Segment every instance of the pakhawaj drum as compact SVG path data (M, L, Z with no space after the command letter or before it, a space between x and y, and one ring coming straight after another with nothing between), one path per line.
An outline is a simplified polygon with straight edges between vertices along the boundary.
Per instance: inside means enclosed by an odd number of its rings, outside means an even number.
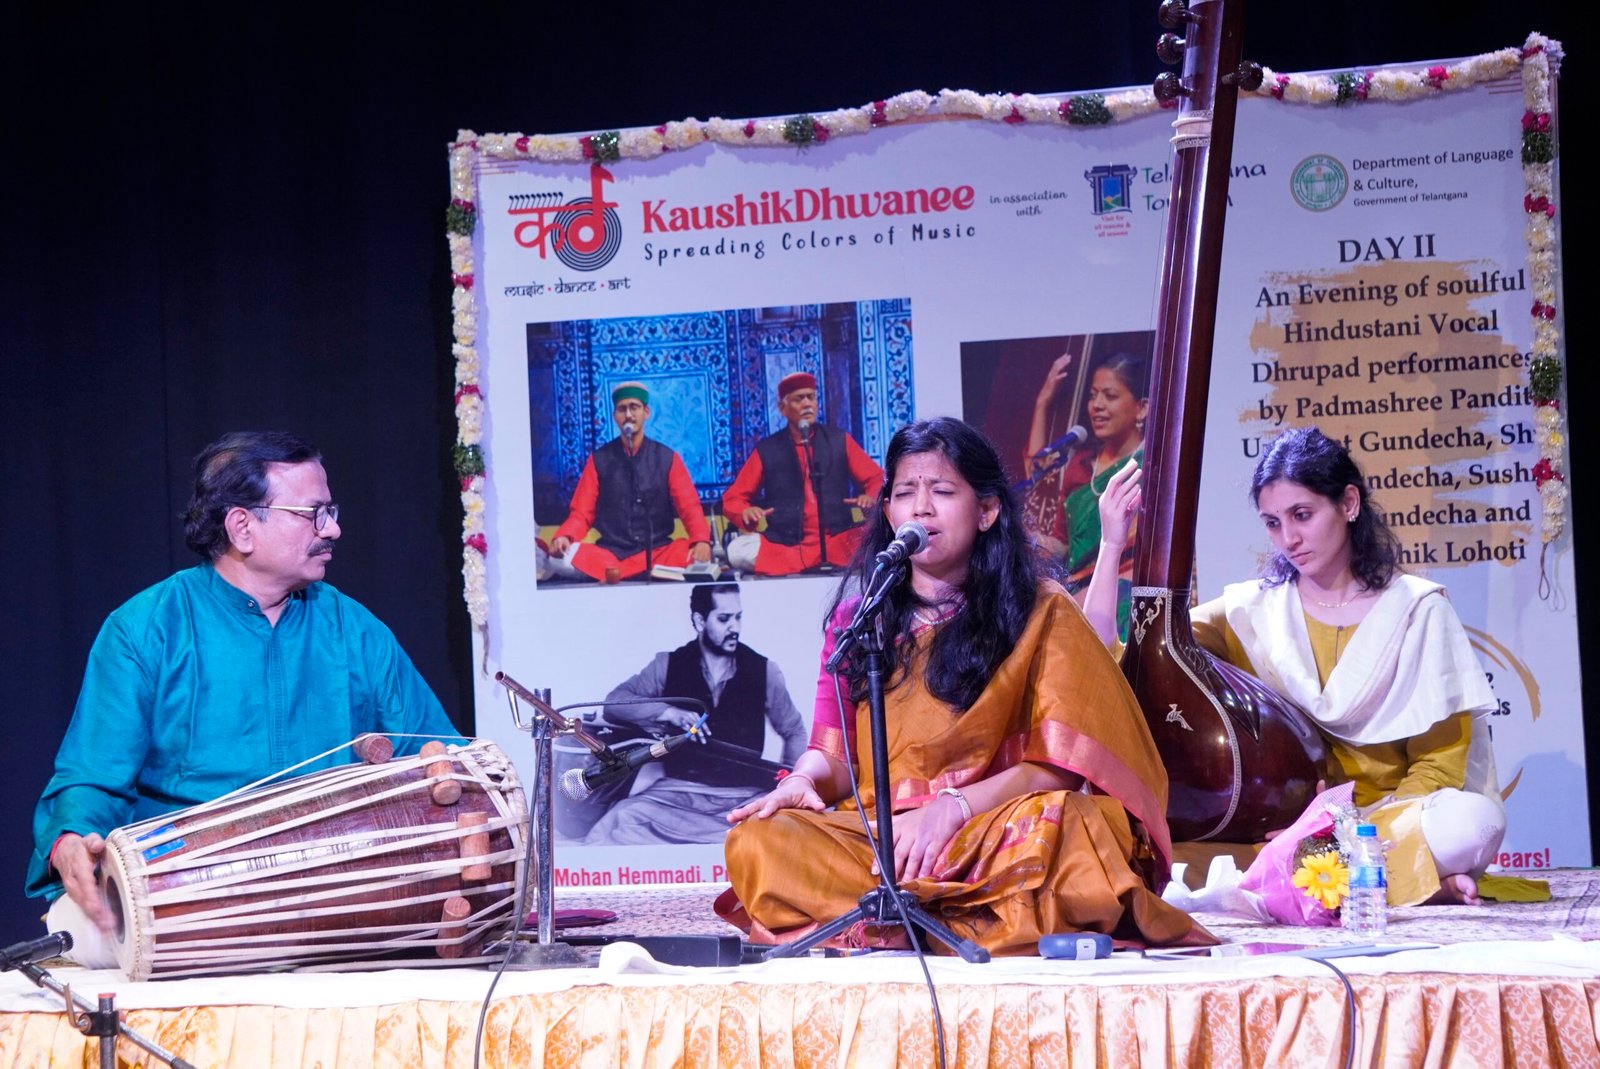
M430 745L431 754L373 764L358 763L268 784L114 831L108 838L101 880L117 922L112 935L120 966L130 979L258 971L306 966L455 965L481 962L484 945L509 931L527 909L513 902L525 862L529 813L514 767L494 743L480 740L464 746Z

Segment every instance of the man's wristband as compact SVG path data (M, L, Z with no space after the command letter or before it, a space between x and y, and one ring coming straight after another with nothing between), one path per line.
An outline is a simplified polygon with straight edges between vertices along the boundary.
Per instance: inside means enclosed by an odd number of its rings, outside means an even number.
M955 799L960 809L964 821L970 821L973 817L972 809L968 801L959 789L951 787L940 788L936 795L941 796L948 795Z

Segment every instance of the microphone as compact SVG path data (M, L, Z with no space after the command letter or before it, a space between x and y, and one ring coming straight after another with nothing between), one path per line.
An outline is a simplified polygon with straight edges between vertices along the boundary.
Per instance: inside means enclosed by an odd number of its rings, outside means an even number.
M806 419L800 419L796 425L796 430L801 441L809 441L813 425L811 421Z
M621 430L624 437L631 441L637 432L637 425L631 420L627 420L623 425Z
M875 555L876 563L881 566L890 566L898 564L913 556L926 547L929 537L924 526L915 521L908 521L897 529L895 538L887 548Z
M0 971L7 971L62 955L73 947L72 934L60 930L35 939L17 943L0 950Z
M1086 441L1089 437L1089 432L1080 424L1075 424L1056 440L1032 455L1034 459L1046 458L1051 454L1070 449Z
M645 764L663 758L667 753L690 739L694 733L686 732L659 740L648 746L635 746L623 755L608 749L606 755L592 760L584 767L570 769L562 775L559 783L562 794L572 801L584 801L597 789L622 780Z

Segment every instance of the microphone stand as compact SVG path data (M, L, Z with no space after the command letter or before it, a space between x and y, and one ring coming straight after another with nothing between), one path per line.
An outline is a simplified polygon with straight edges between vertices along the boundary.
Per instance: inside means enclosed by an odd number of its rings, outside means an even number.
M114 995L100 994L96 1006L71 992L70 985L64 985L51 976L42 966L29 962L20 962L9 965L39 987L64 996L68 1020L84 1035L98 1038L100 1069L117 1069L116 1043L119 1037L126 1039L160 1061L177 1069L196 1069L192 1064L124 1025L114 1005ZM81 1015L73 1013L75 1007L83 1011Z
M505 958L505 968L521 971L542 968L584 967L587 963L571 945L553 940L554 869L553 864L553 739L558 733L575 735L596 754L610 751L574 722L565 718L549 704L549 690L536 695L501 671L494 678L507 687L514 725L520 730L530 731L534 744L536 769L530 839L536 852L537 882L535 905L537 913L537 943L530 944L519 938L525 918L526 900L521 886L516 890L515 914ZM530 725L523 722L517 699L525 700L534 710Z
M888 761L884 687L886 668L884 650L875 622L888 591L904 579L906 568L902 563L884 573L881 565L851 624L839 632L829 671L836 670L850 646L859 644L866 662L872 761L875 790L876 847L880 884L863 895L856 907L798 939L772 948L766 958L797 956L859 922L893 926L904 921L937 939L969 963L989 962L989 952L971 940L961 938L925 910L913 895L898 887L894 873L892 806Z
M629 432L625 426L624 431L624 446L630 474L632 505L642 513L645 526L645 559L644 579L647 584L653 582L653 529L649 510L645 505L640 495L637 468L638 456L634 446L638 431Z
M494 679L507 688L514 727L531 733L535 749L535 781L530 842L538 872L535 899L537 917L537 942L531 944L519 938L525 916L525 897L520 886L517 890L516 915L506 952L505 968L520 971L544 968L586 967L588 963L571 944L554 940L553 791L554 767L553 740L558 735L574 736L604 764L621 764L622 758L584 728L580 721L563 716L563 711L606 704L638 704L632 701L578 703L557 709L550 704L550 691L533 692L502 671L496 671ZM519 699L533 709L532 721L525 723L520 710ZM694 698L671 698L676 702L704 706Z
M828 556L828 532L823 510L821 474L816 465L814 446L815 423L806 429L801 441L806 459L807 479L811 486L816 505L820 548L820 561L815 571L821 573L829 573L835 570Z

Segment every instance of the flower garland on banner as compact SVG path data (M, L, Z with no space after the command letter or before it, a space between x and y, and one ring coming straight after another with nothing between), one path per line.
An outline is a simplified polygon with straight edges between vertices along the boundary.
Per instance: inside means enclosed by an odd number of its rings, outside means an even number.
M1556 205L1554 199L1554 167L1557 151L1553 121L1552 84L1559 71L1560 45L1538 34L1530 34L1522 51L1525 112L1522 123L1522 158L1525 187L1526 234L1532 296L1533 340L1529 382L1535 406L1535 435L1539 456L1532 473L1542 502L1540 569L1540 595L1547 599L1551 593L1544 563L1549 547L1564 531L1568 494L1564 469L1565 432L1560 397L1563 380L1556 301L1557 257Z
M452 146L450 158L451 195L446 222L453 287L452 297L457 437L453 452L453 466L459 481L463 512L463 564L464 596L473 628L485 637L484 658L487 663L487 625L489 604L486 574L487 539L483 523L485 470L482 448L483 398L479 383L479 356L476 348L477 310L473 291L474 271L472 238L476 221L475 144L469 136Z
M450 147L451 196L446 223L452 269L457 432L454 460L462 494L465 598L475 630L485 631L489 608L485 569L487 542L483 524L485 466L481 447L483 407L477 352L472 240L476 217L476 160L481 159L598 165L625 160L645 160L707 144L759 148L804 148L898 124L942 118L963 118L1017 125L1100 126L1129 121L1165 109L1149 88L1058 97L944 89L936 96L915 90L857 107L821 113L759 119L689 118L656 126L576 135L477 134L463 129ZM1374 102L1403 103L1506 78L1521 68L1527 108L1523 125L1523 153L1535 337L1530 384L1536 405L1536 436L1541 458L1533 473L1543 504L1543 541L1545 548L1563 533L1567 495L1562 457L1564 435L1559 396L1562 377L1555 303L1556 243L1553 167L1555 148L1550 93L1562 54L1559 43L1532 33L1522 49L1508 48L1443 65L1315 74L1281 74L1266 68L1257 95L1296 105L1351 106ZM1541 551L1541 593L1548 594Z

